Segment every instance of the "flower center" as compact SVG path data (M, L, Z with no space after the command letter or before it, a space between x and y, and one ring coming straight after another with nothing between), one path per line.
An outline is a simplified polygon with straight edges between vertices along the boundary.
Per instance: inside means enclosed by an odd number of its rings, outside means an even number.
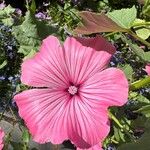
M71 86L68 88L68 92L72 95L75 95L77 93L78 89L76 86Z

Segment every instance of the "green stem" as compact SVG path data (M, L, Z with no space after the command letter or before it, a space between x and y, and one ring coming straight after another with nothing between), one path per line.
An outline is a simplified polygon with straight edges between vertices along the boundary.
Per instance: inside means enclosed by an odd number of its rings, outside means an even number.
M132 32L130 29L127 33L134 37L134 38L138 40L142 43L148 47L150 47L150 43L144 40L138 36L133 32Z
M130 86L130 90L136 90L141 88L149 84L150 84L150 76L148 76L145 78L132 83Z
M26 5L28 9L29 6L29 2L30 1L26 0Z
M139 41L148 47L150 47L150 43L144 40L138 36L132 31L130 30L126 30L126 32ZM111 32L113 33L109 33L104 36L104 37L108 37L116 33L119 33L117 32Z
M116 144L120 143L114 139L111 139L112 142Z
M104 37L108 37L117 33L119 32L117 31L118 32L113 32L105 34Z
M139 23L136 23L132 25L133 29L134 27L145 26L150 25L150 22L143 22Z
M121 126L121 124L117 118L109 111L109 116L122 130L124 128L122 124Z

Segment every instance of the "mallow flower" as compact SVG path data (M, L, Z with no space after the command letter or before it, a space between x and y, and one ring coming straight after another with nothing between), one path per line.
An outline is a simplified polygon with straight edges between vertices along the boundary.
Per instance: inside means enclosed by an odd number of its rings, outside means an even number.
M99 143L87 149L83 149L77 148L77 150L103 150L102 145L103 144Z
M0 150L2 150L4 146L3 140L4 136L4 132L0 127Z
M111 57L114 54L115 50L114 46L108 42L103 38L99 36L92 38L80 38L68 37L64 43L64 45L61 45L58 39L54 36L50 36L44 39L39 52L34 57L24 61L21 68L21 81L25 84L36 88L24 91L14 97L19 109L19 114L24 120L35 141L40 143L51 142L54 144L58 144L68 139L80 149L87 149L102 141L108 134L110 130L110 126L108 116L108 112L107 108L110 106L122 106L127 102L128 92L128 82L122 70L115 68L107 68Z

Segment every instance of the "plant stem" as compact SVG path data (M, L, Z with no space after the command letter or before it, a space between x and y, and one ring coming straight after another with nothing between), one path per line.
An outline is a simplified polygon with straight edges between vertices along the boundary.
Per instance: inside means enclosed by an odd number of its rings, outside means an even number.
M150 22L142 22L140 23L135 23L133 26L132 24L133 29L135 27L145 26L150 25Z
M150 84L150 76L148 76L145 78L132 83L130 86L130 90L136 90L141 88L149 84Z
M150 47L150 43L145 40L144 40L138 36L132 31L130 30L126 30L126 32L139 41L148 47ZM117 32L112 32L110 33L109 33L105 35L104 36L104 37L108 37L116 33L119 33Z
M134 37L134 38L138 40L142 43L148 47L150 47L150 43L144 40L135 34L133 31L129 30L127 33Z
M113 139L111 139L112 142L116 144L120 143L119 142Z
M109 111L109 116L122 130L124 128L122 124L121 126L121 124L117 118Z
M113 32L105 34L104 37L108 37L117 33L119 32L117 31L118 32Z

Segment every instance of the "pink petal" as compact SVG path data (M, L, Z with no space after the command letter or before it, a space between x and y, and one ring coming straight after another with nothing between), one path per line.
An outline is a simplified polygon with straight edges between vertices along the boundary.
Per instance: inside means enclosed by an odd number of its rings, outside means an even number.
M120 106L126 103L127 102L128 94L128 82L124 74L121 70L114 68L110 68L98 73L97 73L86 81L82 86L80 89L81 95L85 97L86 98L91 99L97 101L102 105L109 106Z
M145 70L150 77L150 64L148 64L147 66L146 64Z
M75 96L70 99L69 94L61 91L56 91L49 89L34 89L25 91L15 96L14 98L19 108L19 113L21 117L25 120L26 124L30 131L32 135L34 140L40 143L44 143L50 141L55 144L61 144L64 140L69 139L79 148L88 148L96 144L104 139L108 135L110 126L109 125L107 110L105 109L95 101L91 101L83 97L82 98Z
M49 142L50 141L55 144L59 144L63 142L64 140L68 139L66 128L67 128L67 115L68 115L65 110L69 97L68 93L67 93L60 91L56 91L49 89L33 89L22 92L14 97L14 98L19 108L19 112L20 116L24 119L27 126L35 141L41 143Z
M104 69L107 66L112 55L115 51L115 48L103 38L99 36L98 36L94 38L84 39L86 38L67 38L64 44L65 54L66 61L67 67L69 71L69 75L71 82L73 82L75 84L80 84L84 82L87 78L93 75L97 72Z
M68 75L64 59L64 53L62 48L57 38L53 36L49 36L44 40L40 49L40 52L35 55L34 58L29 59L24 61L22 65L22 68L21 81L25 84L36 87L53 87L51 88L65 87L68 83Z
M107 111L104 107L95 102L92 102L92 100L84 98L85 97L74 96L69 102L68 110L69 114L68 112L69 117L67 127L68 125L68 136L71 141L79 148L84 149L89 148L104 140L104 138L108 135L110 128Z
M4 136L4 132L0 127L0 150L2 150L4 146L3 141Z
M77 150L103 150L101 144L100 143L88 149L83 149L77 148Z

